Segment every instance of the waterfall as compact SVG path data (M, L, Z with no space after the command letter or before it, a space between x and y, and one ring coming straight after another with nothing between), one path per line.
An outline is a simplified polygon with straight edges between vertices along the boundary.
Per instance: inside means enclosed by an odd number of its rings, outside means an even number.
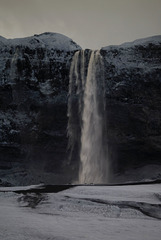
M16 73L17 65L16 67L17 60L19 56L19 50L20 49L16 48L15 52L12 59L11 58L11 62L10 77L10 84L15 84Z
M71 155L74 148L76 141L79 146L79 156L80 160L79 175L79 183L83 184L85 183L89 184L91 183L98 184L103 183L107 183L108 179L108 163L106 138L106 129L105 98L104 75L104 66L102 58L99 51L88 51L88 55L86 51L78 51L74 55L70 71L69 97L68 104L68 128L69 146L71 150ZM77 118L74 116L78 115Z

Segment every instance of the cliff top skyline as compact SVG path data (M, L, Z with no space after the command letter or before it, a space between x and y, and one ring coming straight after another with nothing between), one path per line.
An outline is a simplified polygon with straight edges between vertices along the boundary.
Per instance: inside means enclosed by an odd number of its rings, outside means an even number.
M155 0L151 1L145 0L121 0L123 1L115 0L81 0L83 1L75 0L27 0L29 1L21 0L1 0L0 17L0 35L9 38L16 38L30 36L35 34L39 34L43 32L57 32L65 35L77 42L83 48L99 49L104 46L120 44L124 42L129 42L138 39L161 34L160 30L161 18L160 10L161 8L161 0Z

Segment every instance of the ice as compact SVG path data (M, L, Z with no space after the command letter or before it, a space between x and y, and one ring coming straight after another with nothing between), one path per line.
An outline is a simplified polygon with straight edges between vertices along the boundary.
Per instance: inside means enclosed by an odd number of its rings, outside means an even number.
M160 199L161 193L161 184L148 185L118 186L84 186L74 187L58 193L36 194L34 193L18 194L11 192L0 192L0 239L5 240L48 240L69 240L73 239L110 240L139 240L160 240L160 229L161 223L159 217L161 213ZM142 209L129 205L131 203L142 206ZM153 216L149 216L146 212L153 213ZM13 191L11 187L9 191Z

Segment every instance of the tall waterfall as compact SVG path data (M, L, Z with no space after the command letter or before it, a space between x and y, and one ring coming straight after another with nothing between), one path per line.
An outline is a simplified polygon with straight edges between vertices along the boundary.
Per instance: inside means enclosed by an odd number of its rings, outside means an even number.
M89 184L92 183L96 184L103 183L107 183L108 179L108 166L107 147L105 143L106 139L106 135L105 102L104 71L104 66L102 58L99 51L80 51L75 53L71 66L70 73L69 95L68 108L68 126L69 146L71 149L71 155L74 148L74 144L76 143L80 145L79 150L80 165L79 170L79 183L83 184L85 183Z

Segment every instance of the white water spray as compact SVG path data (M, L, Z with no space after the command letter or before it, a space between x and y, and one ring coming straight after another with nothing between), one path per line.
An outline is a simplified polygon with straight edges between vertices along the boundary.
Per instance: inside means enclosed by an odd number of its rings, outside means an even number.
M107 147L105 143L106 139L105 116L105 104L104 93L105 89L104 84L104 65L99 51L94 51L90 52L90 59L88 65L87 74L85 74L85 63L86 63L84 51L76 53L73 59L72 66L71 64L69 92L68 113L69 120L68 125L68 133L71 146L73 146L74 142L80 137L80 159L79 182L80 184L88 183L86 184L95 183L93 184L107 183L108 179L108 168ZM79 116L79 120L81 128L79 135L75 131L74 125L70 124L73 122L74 111L72 114L72 103L71 101L74 87L76 86L75 95L78 100Z

